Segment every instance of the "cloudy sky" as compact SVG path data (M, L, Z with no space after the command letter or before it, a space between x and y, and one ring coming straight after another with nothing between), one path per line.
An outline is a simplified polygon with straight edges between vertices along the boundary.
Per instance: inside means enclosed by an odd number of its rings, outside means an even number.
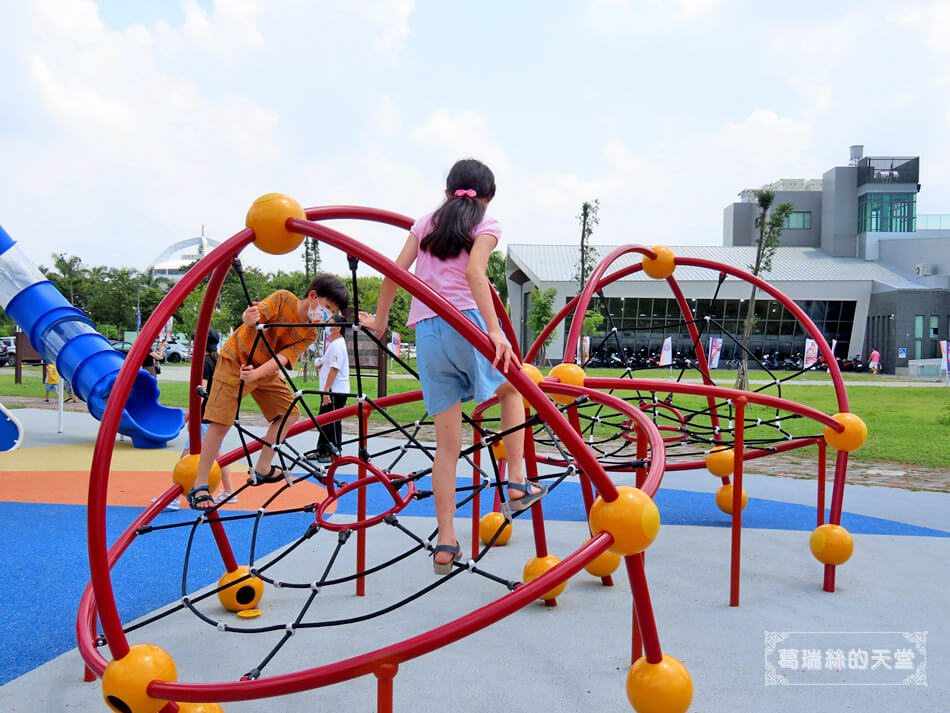
M950 211L950 1L770 3L732 0L620 0L443 2L428 0L30 0L6 4L0 32L0 222L35 262L49 265L51 252L79 255L85 263L144 268L169 244L205 232L222 241L241 229L253 198L271 191L286 192L304 205L367 204L415 216L438 205L446 171L456 158L475 155L495 170L499 190L491 211L505 226L504 242L568 243L577 241L577 214L582 201L599 198L601 222L594 243L718 244L723 210L741 190L781 178L811 178L847 161L849 144L862 143L870 155L921 155L920 214ZM344 227L392 258L404 239L397 230ZM269 258L250 248L244 260L269 270L298 267L300 257ZM343 258L326 247L325 266L342 271Z

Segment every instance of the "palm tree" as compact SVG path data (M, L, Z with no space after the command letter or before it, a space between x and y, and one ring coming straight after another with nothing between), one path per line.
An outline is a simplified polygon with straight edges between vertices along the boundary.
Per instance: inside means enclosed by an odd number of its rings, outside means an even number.
M82 265L82 260L77 256L69 256L64 253L53 253L51 256L54 262L54 269L57 273L54 277L58 276L61 280L64 286L68 288L70 303L76 306L76 295L83 279L86 275L87 271Z

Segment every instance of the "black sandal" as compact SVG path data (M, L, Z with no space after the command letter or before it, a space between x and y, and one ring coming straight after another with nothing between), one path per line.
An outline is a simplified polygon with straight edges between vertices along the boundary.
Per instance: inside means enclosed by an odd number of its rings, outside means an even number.
M205 511L213 508L214 504L214 500L210 494L209 485L197 486L193 488L187 493L186 498L191 509L201 511ZM204 502L211 502L211 508L202 508L197 505ZM203 490L205 494L199 495Z
M525 494L520 498L508 500L511 510L518 512L525 510L529 508L544 497L547 493L547 487L543 485L527 481L523 484L514 482L509 482L507 486L509 490L514 490ZM535 485L540 489L537 493L532 492Z
M444 575L451 573L453 568L453 564L461 560L462 552L460 545L457 540L455 546L447 545L438 545L432 551L434 570L435 574ZM441 552L451 552L453 555L453 559L445 563L440 563L435 560L435 555Z
M250 485L256 485L262 483L273 483L280 482L284 477L284 472L272 464L267 474L262 474L255 470L253 470L251 476L248 480Z

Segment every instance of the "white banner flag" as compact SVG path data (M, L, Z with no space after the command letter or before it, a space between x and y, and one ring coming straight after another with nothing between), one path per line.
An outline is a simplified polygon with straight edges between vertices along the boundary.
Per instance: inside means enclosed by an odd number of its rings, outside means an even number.
M711 337L709 345L709 357L708 362L710 370L718 368L723 340L720 338Z
M804 360L803 366L806 370L816 363L818 359L818 343L814 340L807 337L805 341Z
M672 337L666 337L663 343L659 362L659 366L666 366L672 364Z

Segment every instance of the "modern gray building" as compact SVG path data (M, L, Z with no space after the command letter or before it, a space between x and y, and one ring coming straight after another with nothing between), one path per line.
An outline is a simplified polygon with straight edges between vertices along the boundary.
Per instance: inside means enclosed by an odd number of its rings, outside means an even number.
M836 356L868 355L875 347L881 352L884 371L905 374L913 361L940 357L940 341L950 338L950 216L916 215L917 194L920 190L918 157L864 157L863 147L854 146L849 165L832 168L819 179L782 179L764 187L775 192L773 207L785 202L794 205L770 271L761 275L805 310L830 342L837 341ZM692 346L683 320L666 283L638 273L611 285L604 292L605 333L591 341L602 342L610 329L618 330L609 343L619 342L631 350L657 350L666 336L674 336L674 349L688 353ZM579 292L576 277L579 251L575 245L509 245L506 268L513 322L521 327L520 341L527 346L534 338L525 325L533 288L557 288L557 310ZM724 336L723 358L740 353L733 336L739 335L750 289L746 283L730 278L720 284L716 273L692 267L678 268L675 275L704 332L704 345L710 336ZM738 201L724 208L722 247L669 245L677 255L707 259L750 270L755 258L757 205L754 188L740 191ZM755 354L803 352L805 335L789 312L760 293L756 301L756 324L751 346ZM563 353L565 331L559 327L547 352L548 360L558 360ZM616 264L617 269L639 260L629 255ZM597 246L601 259L616 246Z

